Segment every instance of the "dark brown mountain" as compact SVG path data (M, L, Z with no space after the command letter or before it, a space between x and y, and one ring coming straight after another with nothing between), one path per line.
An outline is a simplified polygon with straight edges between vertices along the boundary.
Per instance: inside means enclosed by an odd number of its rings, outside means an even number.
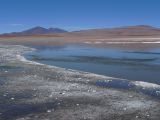
M43 35L54 34L61 33L65 33L68 31L58 28L47 28L49 29L41 27L37 26L39 27L35 27L24 31L20 32L7 33L0 35L3 36L26 36L39 35Z

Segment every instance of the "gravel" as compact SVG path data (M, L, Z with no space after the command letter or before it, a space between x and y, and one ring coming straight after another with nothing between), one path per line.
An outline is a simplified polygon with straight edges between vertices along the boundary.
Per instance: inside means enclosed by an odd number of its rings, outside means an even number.
M117 80L117 78L114 78L90 73L72 70L45 65L38 63L26 60L22 55L28 52L32 52L34 49L22 46L16 45L0 45L0 83L3 81L3 84L0 84L0 115L0 120L160 120L160 103L159 99L154 98L132 90L128 90L118 89L95 85L96 81L108 81L106 82Z

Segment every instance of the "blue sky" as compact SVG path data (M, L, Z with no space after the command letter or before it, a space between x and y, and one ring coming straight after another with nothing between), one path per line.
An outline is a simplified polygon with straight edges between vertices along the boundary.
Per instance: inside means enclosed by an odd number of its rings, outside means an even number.
M145 24L160 27L160 14L159 16L160 8L160 0L0 0L0 33L15 31L20 31L32 27L36 26L49 27L58 27L63 28L69 30L75 30L93 28L102 28L115 27L131 25L136 25Z

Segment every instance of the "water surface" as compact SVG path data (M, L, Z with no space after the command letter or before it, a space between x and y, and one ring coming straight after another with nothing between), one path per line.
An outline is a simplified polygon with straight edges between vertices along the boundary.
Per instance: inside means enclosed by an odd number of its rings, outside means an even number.
M38 50L26 56L28 59L33 60L38 62L65 68L79 70L104 75L132 80L140 81L144 81L152 83L160 84L160 47L153 47L145 49L126 49L115 47L99 47L84 45L80 45L66 44L68 45L58 46L42 46L36 47L37 49Z

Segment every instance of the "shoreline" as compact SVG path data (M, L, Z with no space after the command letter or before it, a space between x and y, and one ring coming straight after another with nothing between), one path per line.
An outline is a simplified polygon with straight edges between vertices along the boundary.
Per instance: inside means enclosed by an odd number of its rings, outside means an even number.
M0 109L0 118L4 119L31 120L43 120L45 116L45 118L49 119L72 120L89 119L93 120L100 119L98 120L114 119L118 120L123 119L129 119L133 120L138 118L141 120L145 119L158 120L160 116L159 117L159 112L160 108L156 107L160 105L159 100L152 98L141 93L130 90L125 90L106 87L102 86L98 86L95 84L97 81L102 82L108 82L116 80L121 80L123 79L114 78L96 74L73 70L68 70L64 68L61 68L42 64L26 60L22 55L27 52L31 52L33 49L27 47L11 45L7 46L3 45L2 47L0 44L1 66L4 68L1 71L0 76L6 77L7 79L2 86L0 94L4 105L11 107L4 107L4 109ZM155 88L160 86L153 84L148 84L143 82L137 83L136 81L136 85L146 89L151 87ZM1 102L0 106L2 106Z
M68 71L75 72L79 72L83 74L90 74L94 76L97 76L108 79L109 78L115 80L113 79L117 80L117 78L120 82L120 80L125 81L129 81L131 85L133 83L135 86L136 84L138 88L139 85L139 87L143 87L144 90L144 88L157 89L155 88L159 89L158 88L160 89L160 85L153 83L146 82L140 81L136 81L130 80L132 81L125 79L112 77L103 75L101 75L94 73L87 72L71 69L63 68L51 65L47 65L47 64L40 63L33 61L28 60L22 55L17 55L16 58L20 60L19 61L26 63L24 64L29 64L44 66L50 69L57 69L55 68L65 70L66 72ZM32 48L34 52L35 49Z
M117 37L104 37L86 36L65 36L57 37L37 36L23 36L19 37L0 37L0 42L4 44L8 44L31 45L57 45L55 44L60 45L74 43L78 44L79 43L99 44L118 44L151 44L160 44L160 37L148 37L150 36L142 37L123 37L125 38Z

